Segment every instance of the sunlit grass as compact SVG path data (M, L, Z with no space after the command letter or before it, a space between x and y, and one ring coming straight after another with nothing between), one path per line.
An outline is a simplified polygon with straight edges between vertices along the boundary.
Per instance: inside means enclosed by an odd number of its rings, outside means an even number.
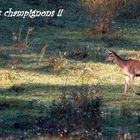
M22 70L18 70L17 72L14 70L9 70L10 76L11 74L11 79L2 79L0 83L0 87L4 90L2 95L0 95L4 97L7 96L7 98L17 98L21 99L23 98L29 100L33 99L45 101L50 101L56 98L62 94L63 94L60 88L64 88L66 86L70 87L71 86L79 86L83 84L92 85L97 85L99 89L98 88L99 93L96 93L97 95L102 96L105 101L106 99L105 105L114 106L119 106L119 104L122 100L127 102L126 98L122 96L123 92L124 81L124 77L121 72L119 68L115 65L114 64L100 63L88 62L86 63L78 62L78 64L73 63L73 69L70 69L72 64L67 64L66 66L61 72L55 73L53 71L48 73L44 71L42 72L39 71L34 69L30 71L26 70L26 71ZM21 84L25 87L25 91L22 92L18 94L15 94L15 92L9 89L14 85L18 85ZM92 74L88 77L86 75L82 84L82 77L81 77L85 68L89 68L92 70ZM137 97L133 97L133 91L129 89L129 93L132 97L134 101ZM135 81L135 88L140 82L137 78ZM6 69L1 69L0 71L1 75L5 70Z

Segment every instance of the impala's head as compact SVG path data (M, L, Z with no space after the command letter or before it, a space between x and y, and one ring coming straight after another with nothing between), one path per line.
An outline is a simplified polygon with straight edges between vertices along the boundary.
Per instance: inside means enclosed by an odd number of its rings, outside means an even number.
M116 53L114 51L110 50L109 49L109 53L106 58L107 61L114 61L116 58Z

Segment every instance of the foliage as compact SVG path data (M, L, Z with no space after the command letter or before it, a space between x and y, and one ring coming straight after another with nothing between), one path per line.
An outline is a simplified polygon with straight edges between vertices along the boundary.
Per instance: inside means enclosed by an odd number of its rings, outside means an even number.
M73 133L73 135L77 135L75 134L78 133L81 135L82 135L87 131L92 137L93 138L101 131L100 122L100 113L101 99L99 98L94 98L94 96L89 91L88 95L84 93L83 94L81 89L81 91L80 93L77 91L70 91L70 93L65 95L65 94L60 97L59 101L53 101L49 107L49 112L47 115L47 119L46 121L47 125L45 129L47 129L47 133L48 132L52 134L58 134L62 137L67 135ZM44 125L44 123L41 124ZM82 88L83 90L83 87L81 87Z
M119 14L119 10L121 14L125 14L127 15L126 16L130 14L131 18L132 17L131 15L135 16L137 12L133 10L134 13L128 14L126 14L126 7L132 12L132 11L128 8L133 7L133 9L137 9L136 6L138 2L137 0L136 1L134 0L128 1L130 0L92 0L84 1L86 0L81 0L82 2L82 3L87 10L88 14L91 18L91 20L95 20L96 17L97 19L97 21L95 27L89 28L88 31L98 33L105 33L109 32L110 28L109 26L111 22L112 17L116 16L118 12L118 16ZM124 13L123 11L124 9Z
M54 56L49 56L48 61L47 62L49 67L51 67L54 72L58 71L64 66L65 60L64 55L63 57L60 53L59 56L53 55Z
M29 27L28 27L25 37L26 38L21 40L22 31L23 25L20 29L19 33L13 32L12 33L12 37L13 45L11 46L15 47L24 48L28 48L30 43L29 42L29 36L33 30L33 28Z

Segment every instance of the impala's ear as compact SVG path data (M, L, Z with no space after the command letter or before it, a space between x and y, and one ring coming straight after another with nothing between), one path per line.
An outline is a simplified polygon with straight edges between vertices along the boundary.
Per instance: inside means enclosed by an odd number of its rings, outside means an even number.
M114 53L114 51L113 50L109 50L108 49L109 53Z
M108 50L109 54L110 53L114 52L112 50Z

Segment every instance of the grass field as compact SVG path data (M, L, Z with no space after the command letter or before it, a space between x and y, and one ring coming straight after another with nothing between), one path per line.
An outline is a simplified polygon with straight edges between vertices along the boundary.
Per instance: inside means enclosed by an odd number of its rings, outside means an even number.
M123 134L129 132L136 138L138 136L140 119L140 96L134 94L133 90L130 88L128 97L122 96L123 90L124 78L119 68L115 64L104 61L109 49L112 49L118 53L123 58L130 58L140 59L139 53L140 39L140 35L139 20L128 21L119 21L114 24L114 31L104 35L95 35L87 33L82 29L74 30L70 30L66 29L62 30L52 27L54 28L45 29L40 27L34 29L30 35L29 39L31 43L29 47L21 51L21 48L16 48L12 47L12 41L3 39L3 43L1 43L0 50L0 115L0 134L2 133L15 135L30 131L25 129L29 124L34 122L35 118L46 115L46 108L50 105L53 100L59 101L60 96L65 92L68 94L70 90L76 90L83 85L94 89L93 96L102 98L102 102L101 111L106 114L107 119L103 117L102 124L102 129L104 134L113 139L117 133ZM60 65L60 68L54 69L49 65L48 60L50 56L62 57L63 61ZM37 66L39 59L41 48L45 45L49 46L46 49L45 54ZM134 86L135 89L139 90L140 78L135 79ZM23 125L21 130L14 127L15 122L19 122ZM85 92L84 94L89 94Z

